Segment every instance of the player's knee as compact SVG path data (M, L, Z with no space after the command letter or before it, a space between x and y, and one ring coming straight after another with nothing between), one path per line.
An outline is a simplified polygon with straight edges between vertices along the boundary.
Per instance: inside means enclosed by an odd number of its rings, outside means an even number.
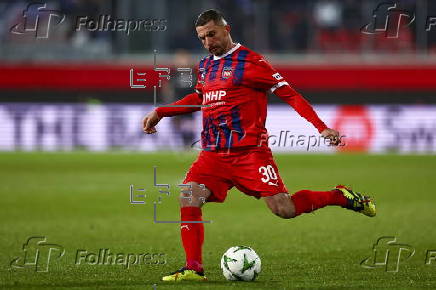
M194 190L191 194L181 193L179 197L179 199L181 207L199 207L203 204L200 202L199 201L199 197Z
M206 189L198 184L193 182L191 182L186 184L191 185L191 188L187 187L182 191L181 192L179 198L181 208L182 207L201 207L205 202L207 198L207 189Z
M275 214L280 217L284 219L289 219L294 217L295 216L293 212L287 209L281 209L277 211L276 210Z
M280 194L270 197L268 197L265 199L270 210L276 215L284 219L289 219L295 217L295 212L293 204L291 203L288 195L286 194Z
M281 218L285 219L289 219L295 217L295 215L294 211L290 208L281 205L277 205L273 207L272 206L271 210L274 214Z

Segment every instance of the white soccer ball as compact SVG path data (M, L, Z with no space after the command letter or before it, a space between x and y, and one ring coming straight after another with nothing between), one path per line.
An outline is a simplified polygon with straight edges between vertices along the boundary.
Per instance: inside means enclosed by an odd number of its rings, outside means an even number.
M221 259L221 268L223 272L224 277L228 280L232 280L233 281L237 280L244 281L254 281L258 275L261 271L261 259L253 249L249 247L245 246L236 246L228 249L223 255Z

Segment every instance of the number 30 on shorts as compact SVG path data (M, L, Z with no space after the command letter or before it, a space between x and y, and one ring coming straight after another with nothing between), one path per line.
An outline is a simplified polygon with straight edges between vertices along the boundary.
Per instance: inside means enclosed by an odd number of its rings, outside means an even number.
M271 180L277 180L277 175L272 165L266 165L268 166L263 166L259 167L259 174L260 172L263 176L261 179L262 182L266 183L270 181Z

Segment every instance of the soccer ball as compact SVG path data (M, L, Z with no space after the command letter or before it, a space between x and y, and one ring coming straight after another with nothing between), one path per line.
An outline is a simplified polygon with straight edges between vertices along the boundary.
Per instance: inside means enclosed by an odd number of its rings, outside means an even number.
M260 258L252 248L245 246L236 246L228 249L223 255L221 259L221 268L223 272L224 277L228 280L250 281L254 281L260 272L261 270L261 262Z

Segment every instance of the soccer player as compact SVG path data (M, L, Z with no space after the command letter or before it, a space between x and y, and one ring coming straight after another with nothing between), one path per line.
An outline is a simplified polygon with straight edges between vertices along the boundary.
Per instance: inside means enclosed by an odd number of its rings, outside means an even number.
M156 133L155 127L162 118L189 113L201 110L203 117L203 129L201 135L202 151L187 173L183 183L191 186L192 195L190 200L185 194L180 195L181 221L196 221L197 223L181 223L181 237L186 256L186 262L184 267L162 278L163 281L205 281L202 258L202 246L204 238L204 230L201 207L205 202L223 202L229 190L234 186L247 195L263 199L270 210L276 215L285 219L290 219L329 205L339 206L372 217L376 215L374 200L341 185L326 191L301 190L291 195L283 183L267 142L267 132L265 126L267 111L267 91L272 92L290 105L319 131L323 137L329 139L331 144L338 145L340 141L339 132L328 128L305 99L289 85L287 81L259 54L232 40L229 26L221 13L215 10L208 10L200 14L195 24L197 34L204 47L211 54L200 61L198 79L194 92L171 104L181 107L159 107L147 114L143 121L143 131L149 134Z

